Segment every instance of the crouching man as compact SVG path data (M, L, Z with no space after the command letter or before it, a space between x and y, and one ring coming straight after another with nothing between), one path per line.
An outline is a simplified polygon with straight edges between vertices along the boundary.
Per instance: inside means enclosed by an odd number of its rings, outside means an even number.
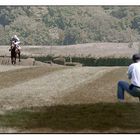
M128 73L127 71L128 77L131 81L131 84L127 83L129 82L123 81L119 81L118 83L117 96L119 101L122 102L124 101L124 93L125 91L134 97L139 97L140 100L140 54L134 54L132 58L133 62L128 68Z

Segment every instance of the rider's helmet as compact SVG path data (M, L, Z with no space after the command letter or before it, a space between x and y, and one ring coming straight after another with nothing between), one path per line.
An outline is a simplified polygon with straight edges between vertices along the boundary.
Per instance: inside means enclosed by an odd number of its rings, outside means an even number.
M14 35L14 38L17 39L17 35Z

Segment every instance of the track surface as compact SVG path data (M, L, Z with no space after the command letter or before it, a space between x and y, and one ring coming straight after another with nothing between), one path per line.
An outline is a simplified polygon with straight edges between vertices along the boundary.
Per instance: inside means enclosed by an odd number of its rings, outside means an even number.
M0 66L0 113L1 115L5 114L5 111L31 107L48 106L66 104L85 104L92 103L92 104L102 102L108 103L112 103L117 102L116 94L117 86L117 80L127 80L126 72L128 67L66 67L68 68L62 67L49 67L47 66L33 67L15 66L17 67L7 66ZM13 133L22 132L22 130L11 128L0 128L0 132L7 133ZM126 95L126 102L138 102L138 98L134 98L127 94ZM45 128L40 129L32 130L27 130L27 132L48 132L52 131ZM114 132L121 132L121 130L111 130Z
M116 102L116 89L117 81L123 78L123 76L125 80L126 68L110 67L72 67L65 69L66 68L46 67L31 67L27 68L21 67L23 68L13 70L12 66L10 70L4 72L0 72L0 107L2 111L7 110L35 106L47 106L59 104L69 104L86 103L109 102ZM128 96L127 101L131 101L135 102L137 100Z

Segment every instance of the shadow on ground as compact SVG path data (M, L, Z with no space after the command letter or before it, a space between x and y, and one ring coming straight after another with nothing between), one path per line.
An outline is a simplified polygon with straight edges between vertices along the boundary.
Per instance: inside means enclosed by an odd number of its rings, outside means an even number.
M97 131L101 133L105 131L108 132L106 131L114 130L114 131L110 131L114 133L115 133L115 128L123 130L120 132L122 133L127 132L124 130L127 130L128 134L132 132L128 130L133 130L134 133L136 129L137 130L140 130L140 104L138 103L123 103L125 104L117 103L99 103L95 104L69 105L64 105L45 107L34 107L26 109L26 108L20 110L8 112L2 115L0 115L0 126L3 127L18 128L24 130L24 131L30 129L36 129L47 128L52 130L52 134L58 131L63 133L64 132L70 132L75 133L80 132L80 131L84 133ZM39 130L38 133L42 133ZM48 133L47 130L46 133Z

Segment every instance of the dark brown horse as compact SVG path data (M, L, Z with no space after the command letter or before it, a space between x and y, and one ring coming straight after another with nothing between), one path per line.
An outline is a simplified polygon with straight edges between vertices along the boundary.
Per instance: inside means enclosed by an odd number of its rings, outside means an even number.
M11 51L11 62L13 65L17 63L16 62L17 55L18 53L19 61L20 63L20 50L18 49L17 48L15 44L14 43L13 41L11 44L11 47L9 51Z

